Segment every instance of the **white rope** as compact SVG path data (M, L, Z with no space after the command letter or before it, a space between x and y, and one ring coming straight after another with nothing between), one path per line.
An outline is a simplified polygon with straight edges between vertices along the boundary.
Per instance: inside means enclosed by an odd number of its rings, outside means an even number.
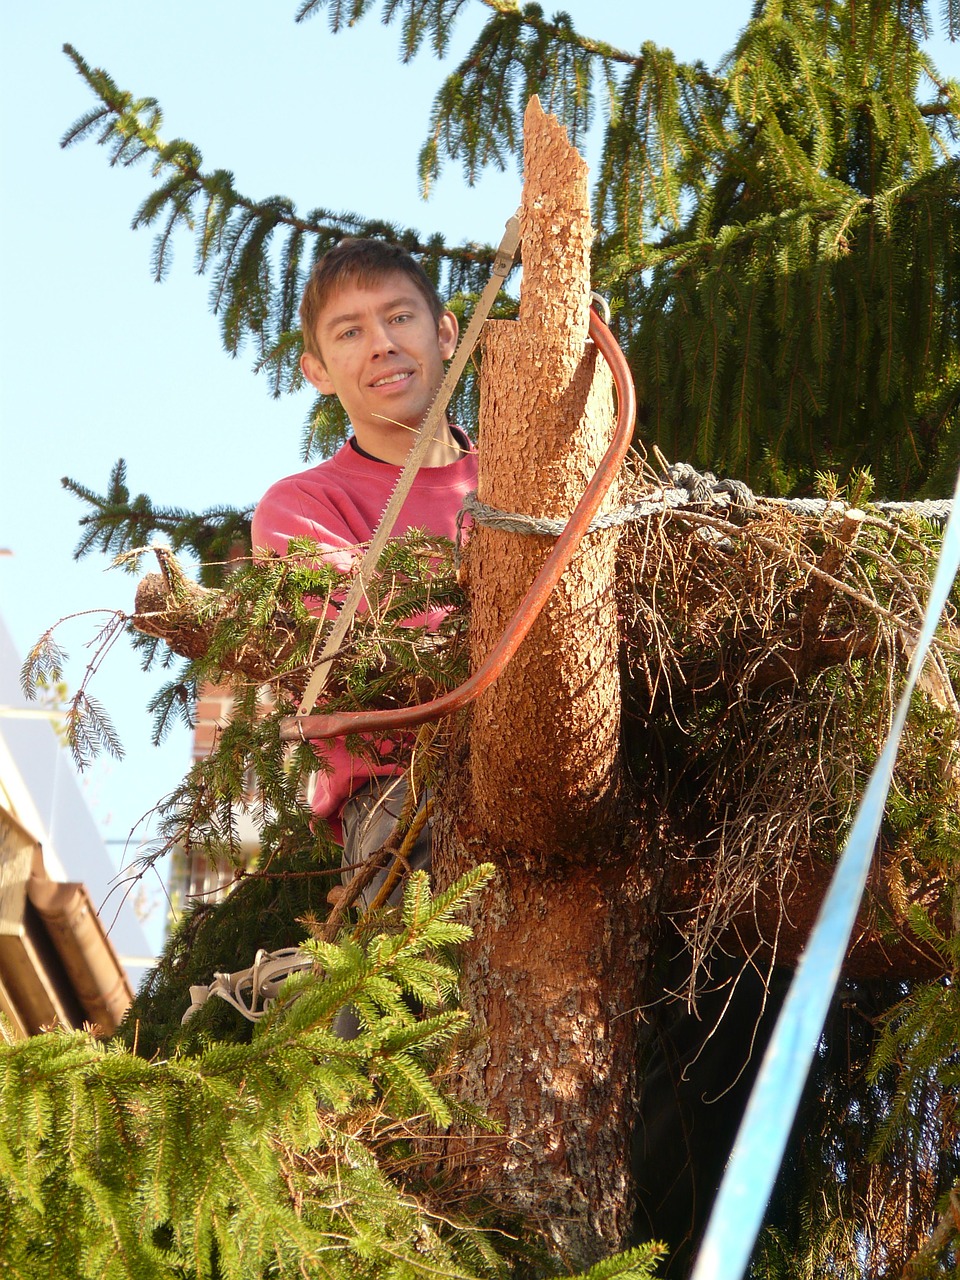
M231 973L215 973L213 982L206 986L198 985L190 987L191 1004L181 1020L181 1025L185 1024L210 997L215 996L225 1001L251 1022L256 1022L265 1014L276 999L280 986L290 974L312 968L314 960L295 946L271 952L260 949L256 953L253 965L249 968Z

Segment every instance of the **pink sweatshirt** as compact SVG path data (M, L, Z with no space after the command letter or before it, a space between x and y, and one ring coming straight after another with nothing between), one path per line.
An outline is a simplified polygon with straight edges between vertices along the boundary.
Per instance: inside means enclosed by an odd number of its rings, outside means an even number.
M285 556L289 539L304 536L341 555L330 556L331 562L346 571L353 558L353 548L370 541L402 469L368 456L348 442L331 458L310 469L278 481L269 488L254 512L252 531L253 552L269 549ZM456 520L465 494L477 487L477 454L472 450L444 467L421 467L394 529L396 536L416 527L453 539L456 535ZM340 836L339 813L347 798L371 776L391 776L400 770L392 763L372 764L348 752L340 738L322 747L331 771L318 773L311 803L314 813L329 821L336 837Z

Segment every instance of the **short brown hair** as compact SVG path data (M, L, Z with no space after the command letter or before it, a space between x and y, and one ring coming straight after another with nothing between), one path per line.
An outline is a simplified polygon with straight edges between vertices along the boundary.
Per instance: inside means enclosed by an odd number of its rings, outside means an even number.
M361 286L378 283L387 274L401 273L407 276L425 299L438 325L446 307L432 282L420 264L405 249L386 241L370 238L347 237L343 239L317 261L306 285L299 310L305 351L322 361L316 333L321 311L334 293L348 283Z

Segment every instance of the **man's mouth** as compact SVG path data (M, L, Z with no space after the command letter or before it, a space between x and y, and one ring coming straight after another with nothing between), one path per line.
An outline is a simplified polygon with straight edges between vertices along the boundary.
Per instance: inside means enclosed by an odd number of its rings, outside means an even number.
M412 375L408 371L404 371L384 376L371 384L372 387L376 388L388 385L405 380Z

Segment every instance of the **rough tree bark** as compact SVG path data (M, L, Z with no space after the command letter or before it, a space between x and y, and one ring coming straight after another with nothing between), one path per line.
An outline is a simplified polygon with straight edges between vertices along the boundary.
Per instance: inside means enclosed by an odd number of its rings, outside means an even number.
M496 1199L539 1218L571 1265L586 1265L626 1242L632 1218L628 1163L641 999L655 918L655 888L634 858L620 781L618 643L614 583L616 532L589 535L536 626L501 679L478 703L440 807L434 862L441 883L482 859L495 862L499 874L472 919L476 934L464 957L463 994L480 1032L464 1071L464 1091L504 1125L504 1139L462 1153L473 1179ZM485 343L481 396L481 466L478 497L494 507L539 516L569 516L611 436L614 417L609 374L587 341L590 229L585 166L557 122L533 99L526 113L524 194L521 214L524 273L519 321L492 325ZM478 527L471 538L472 659L482 660L550 549L550 540Z

